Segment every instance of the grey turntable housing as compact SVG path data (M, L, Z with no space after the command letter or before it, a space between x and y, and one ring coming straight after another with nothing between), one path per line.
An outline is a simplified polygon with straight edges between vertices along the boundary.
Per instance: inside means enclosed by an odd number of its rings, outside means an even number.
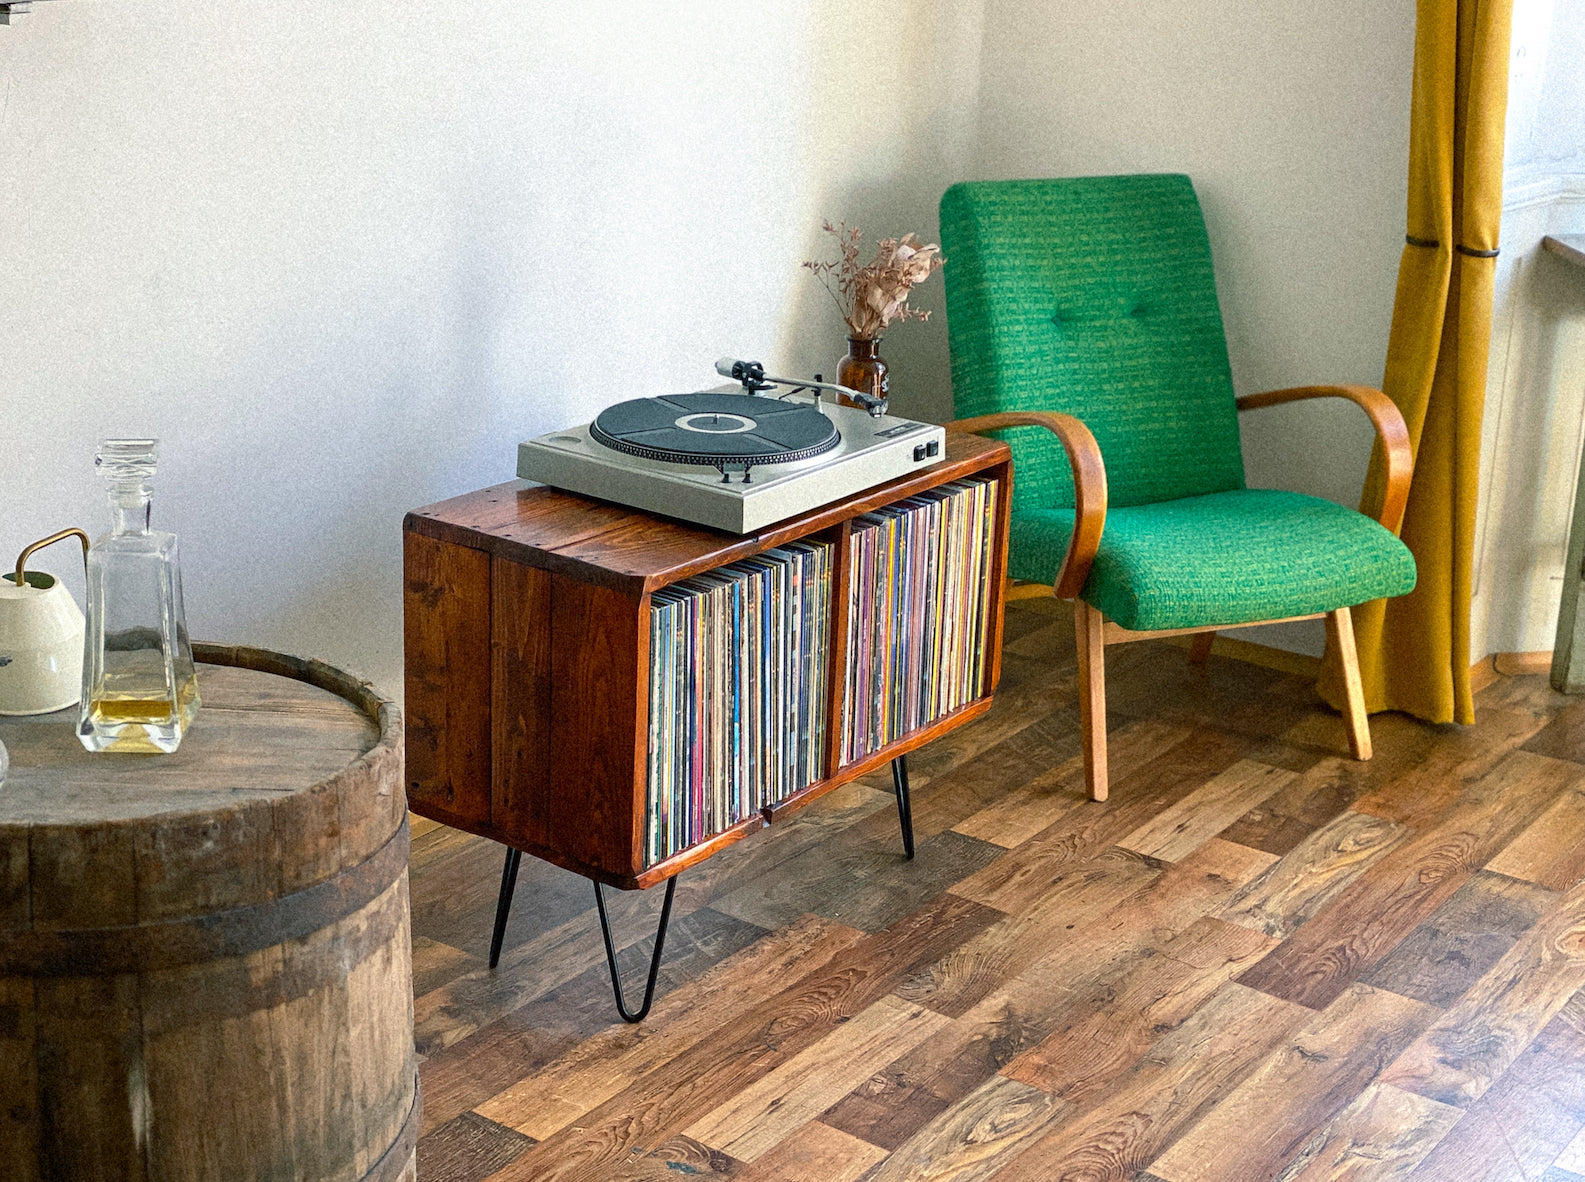
M945 437L941 427L789 394L778 397L738 392L709 391L628 401L604 410L593 423L537 437L519 445L518 477L738 534L749 533L939 461Z

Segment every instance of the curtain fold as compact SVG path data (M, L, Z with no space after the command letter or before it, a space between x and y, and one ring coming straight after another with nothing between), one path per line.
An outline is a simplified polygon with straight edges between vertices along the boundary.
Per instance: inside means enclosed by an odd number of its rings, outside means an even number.
M1469 676L1471 586L1481 431L1502 197L1502 172L1512 0L1418 0L1413 76L1406 245L1401 260L1383 386L1404 414L1414 449L1415 471L1401 535L1416 557L1419 574L1415 592L1396 599L1373 602L1354 609L1354 627L1367 710L1402 710L1432 722L1474 722ZM1361 505L1367 513L1379 504L1384 465L1378 446ZM1320 691L1335 706L1343 701L1335 653L1328 652Z

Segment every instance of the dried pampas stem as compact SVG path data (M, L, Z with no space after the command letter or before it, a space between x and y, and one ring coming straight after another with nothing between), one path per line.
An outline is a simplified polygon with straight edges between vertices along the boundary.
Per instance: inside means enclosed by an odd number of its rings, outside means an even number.
M910 289L945 264L938 244L921 245L915 234L879 240L873 261L865 265L859 264L861 232L844 224L835 226L827 220L822 228L837 239L840 261L807 261L802 265L813 272L838 305L851 338L862 340L877 339L891 323L908 319L927 320L930 312L909 306Z

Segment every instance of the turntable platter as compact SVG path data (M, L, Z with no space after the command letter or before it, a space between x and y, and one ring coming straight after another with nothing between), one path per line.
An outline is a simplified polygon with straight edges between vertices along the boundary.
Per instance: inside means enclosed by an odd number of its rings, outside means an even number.
M620 452L653 461L733 467L795 462L820 455L838 446L841 437L834 422L813 405L734 393L701 392L626 401L604 410L590 426L590 436L600 444Z

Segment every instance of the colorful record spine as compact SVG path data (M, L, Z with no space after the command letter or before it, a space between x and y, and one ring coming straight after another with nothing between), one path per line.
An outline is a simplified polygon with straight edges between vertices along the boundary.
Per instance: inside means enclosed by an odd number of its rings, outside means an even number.
M842 763L852 763L983 696L991 553L998 482L984 479L954 482L868 514L855 521L851 543L850 612L847 677L843 689Z
M651 596L646 836L646 864L655 864L802 790L822 776L829 663L832 544L798 541L667 587Z

